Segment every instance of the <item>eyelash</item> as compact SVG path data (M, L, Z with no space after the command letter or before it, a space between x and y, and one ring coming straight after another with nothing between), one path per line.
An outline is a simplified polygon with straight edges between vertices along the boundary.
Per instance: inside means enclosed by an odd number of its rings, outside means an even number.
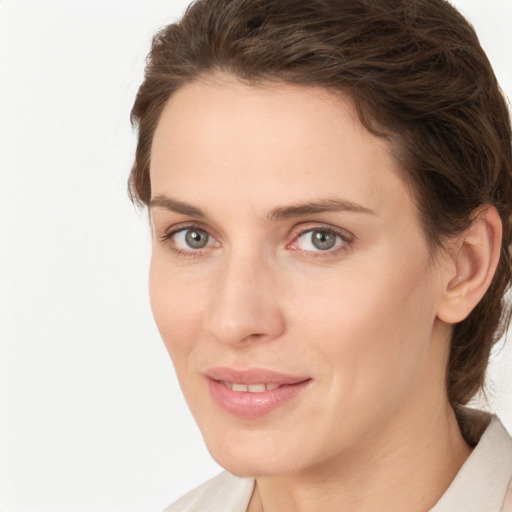
M302 252L310 258L314 258L334 256L341 252L348 250L354 244L355 238L344 231L335 228L331 226L327 227L323 227L316 224L309 226L303 228L294 235L292 243L286 245L289 247L297 242L300 237L311 232L321 232L327 234L333 235L340 238L342 242L339 246L323 251L309 251L298 249L290 249ZM175 246L172 242L172 237L183 231L196 230L204 232L211 238L213 238L208 232L208 230L196 224L182 225L168 230L164 235L160 237L160 241L168 246L173 253L180 257L193 258L202 256L202 249L186 251Z
M174 254L180 257L193 258L201 256L202 250L193 250L187 251L177 248L172 242L172 237L181 232L185 231L189 231L196 230L204 232L210 237L207 230L199 225L193 224L188 225L181 225L168 230L160 239L161 242L167 245Z
M298 249L291 249L294 250L299 251L311 258L324 258L333 257L337 255L341 252L347 251L354 242L354 237L343 231L330 226L328 227L324 227L316 225L304 227L294 235L292 244L288 244L287 247L293 244L297 244L300 237L304 236L308 233L318 232L339 237L342 243L339 245L327 250L310 251Z

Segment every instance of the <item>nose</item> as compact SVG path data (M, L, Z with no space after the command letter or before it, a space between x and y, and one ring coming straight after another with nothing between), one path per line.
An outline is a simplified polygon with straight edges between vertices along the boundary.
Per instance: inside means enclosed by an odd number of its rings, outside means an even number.
M236 346L246 346L253 343L270 341L279 337L285 331L285 324L284 313L280 306L276 275L276 270L260 258L241 254L231 256L228 260L223 262L222 267L216 276L211 292L206 321L206 325L211 337L221 343Z

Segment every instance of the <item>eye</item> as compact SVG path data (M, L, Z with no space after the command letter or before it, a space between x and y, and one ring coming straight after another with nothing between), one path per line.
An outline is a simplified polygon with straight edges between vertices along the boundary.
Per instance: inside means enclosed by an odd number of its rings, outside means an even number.
M170 240L178 251L186 251L203 249L213 244L213 240L205 230L197 228L185 228L168 234L166 238Z
M347 241L341 234L331 229L311 229L301 233L297 238L297 242L296 245L298 249L306 251L328 251L336 248L346 243Z

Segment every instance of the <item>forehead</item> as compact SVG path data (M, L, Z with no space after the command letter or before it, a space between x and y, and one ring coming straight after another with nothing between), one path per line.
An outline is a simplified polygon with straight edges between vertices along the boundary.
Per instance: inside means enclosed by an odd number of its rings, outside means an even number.
M232 78L186 84L169 99L160 119L154 137L151 156L152 195L169 194L191 202L215 202L214 198L231 194L231 201L239 200L242 205L273 206L278 203L324 198L334 194L348 200L365 203L366 207L374 209L394 198L402 202L408 194L399 174L399 168L385 141L373 135L361 124L351 100L322 88L310 88L280 83L265 84L257 86L245 84Z

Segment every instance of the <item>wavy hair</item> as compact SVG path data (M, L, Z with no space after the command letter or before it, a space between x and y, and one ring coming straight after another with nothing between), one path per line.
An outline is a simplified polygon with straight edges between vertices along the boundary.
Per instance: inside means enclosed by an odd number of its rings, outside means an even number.
M144 76L131 113L131 121L138 131L136 155L129 179L129 195L138 205L147 205L151 197L150 155L153 136L161 113L169 97L182 85L222 72L252 84L272 82L324 87L352 98L364 127L389 141L420 212L424 232L433 253L449 239L461 233L470 226L475 212L484 205L495 205L503 224L503 239L499 264L491 284L484 297L465 320L454 326L446 378L448 397L453 407L465 404L483 385L491 348L499 340L510 321L511 309L504 296L511 283L511 253L512 167L510 119L506 104L490 64L473 28L453 6L444 0L197 0L190 5L181 19L158 32L154 37Z

